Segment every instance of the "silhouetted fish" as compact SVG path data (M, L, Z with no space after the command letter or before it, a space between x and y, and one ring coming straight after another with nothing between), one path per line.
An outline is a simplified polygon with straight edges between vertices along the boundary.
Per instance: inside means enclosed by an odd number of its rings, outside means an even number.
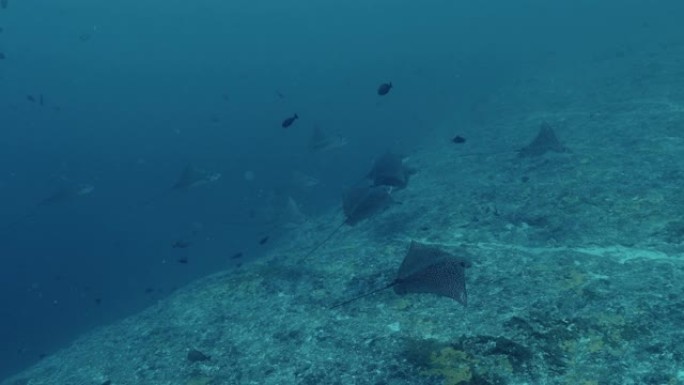
M456 144L461 144L466 142L466 139L463 137L458 135L454 137L453 137L451 141Z
M6 57L4 53L0 52L0 60L4 60Z
M0 0L0 7L3 9L7 9L8 5L8 0Z
M34 96L29 94L29 95L26 96L26 99L31 102L36 102L36 100Z
M377 90L377 94L381 96L388 94L390 90L391 90L393 86L391 82L387 82L389 83L383 83L379 86Z
M259 244L262 245L266 244L268 242L269 238L269 236L265 236L259 240Z
M186 257L182 257L178 259L177 262L181 264L187 264L188 262L188 258Z
M195 349L191 349L188 353L187 356L187 360L194 363L195 362L207 361L211 359L211 357Z
M299 118L297 114L295 113L293 116L289 117L284 120L283 121L281 125L283 128L287 128L293 124L295 120Z
M243 253L241 252L237 252L231 256L230 259L238 259L242 257L243 255Z

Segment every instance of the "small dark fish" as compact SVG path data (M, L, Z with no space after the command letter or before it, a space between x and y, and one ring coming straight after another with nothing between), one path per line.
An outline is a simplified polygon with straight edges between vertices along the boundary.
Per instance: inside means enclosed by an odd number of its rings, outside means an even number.
M3 9L7 9L8 5L8 0L0 0L0 7Z
M377 92L378 95L383 96L389 93L393 86L391 82L387 83L383 83L378 87Z
M299 118L297 114L296 113L291 117L289 117L283 121L281 125L283 128L287 128L293 124L295 120Z
M4 28L2 27L0 27L0 32L1 34L4 30Z
M187 264L188 262L188 261L187 257L182 257L177 260L178 263L183 264Z
M89 41L92 37L92 33L88 32L84 32L79 35L79 39L81 42L85 42Z
M176 248L183 249L188 248L191 244L190 242L181 240L177 240L172 244L172 248Z
M112 381L111 380L107 380L105 381L100 385L111 385Z
M195 362L207 361L211 359L211 357L195 349L191 349L188 353L187 356L187 360L194 363Z
M284 99L285 97L286 96L279 91L277 89L275 92L279 99Z
M269 236L265 236L259 240L259 244L262 245L266 244L268 242L269 238Z
M242 257L243 255L243 253L242 252L238 252L234 254L229 258L232 259L238 259Z
M34 96L32 95L28 95L27 94L26 99L31 102L36 102L36 100Z
M43 94L40 94L39 97L39 104L42 106L44 106L44 98Z
M100 305L102 303L102 299L100 298L95 298L94 301L96 305Z
M458 136L453 137L451 141L456 144L461 144L466 142L466 139L464 137L456 135Z
M146 293L144 294L150 294L154 292L154 288L150 287L149 287L147 288L146 288L144 292Z

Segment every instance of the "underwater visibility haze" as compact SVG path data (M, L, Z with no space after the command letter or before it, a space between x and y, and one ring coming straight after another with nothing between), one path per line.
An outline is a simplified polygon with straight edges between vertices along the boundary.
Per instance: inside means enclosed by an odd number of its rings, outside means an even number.
M674 0L480 1L145 0L0 0L0 385L85 384L684 384L684 301L684 198L684 2Z

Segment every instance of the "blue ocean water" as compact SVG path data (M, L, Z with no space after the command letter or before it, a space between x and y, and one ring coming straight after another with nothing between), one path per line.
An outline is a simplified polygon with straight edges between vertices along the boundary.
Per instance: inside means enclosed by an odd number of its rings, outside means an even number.
M189 282L218 270L238 268L268 251L289 224L283 210L292 201L310 218L339 206L340 192L360 179L378 155L390 150L410 154L462 134L471 140L487 134L480 125L482 108L499 90L523 83L531 76L552 77L554 71L571 72L576 61L630 54L660 42L681 41L684 4L677 1L503 1L469 2L450 0L416 1L192 1L8 0L0 15L0 307L0 379L31 365L95 326L104 325L145 308ZM220 179L184 189L172 188L186 167L220 174ZM315 127L347 140L342 147L313 152L308 145ZM390 94L380 97L375 90L383 82L393 82ZM296 113L300 118L284 129L280 122ZM495 143L490 149L495 152L507 143Z

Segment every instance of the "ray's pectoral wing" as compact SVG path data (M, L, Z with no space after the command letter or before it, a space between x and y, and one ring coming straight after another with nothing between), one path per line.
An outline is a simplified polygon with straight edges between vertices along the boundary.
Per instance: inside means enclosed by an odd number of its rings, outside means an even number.
M397 294L418 293L429 293L452 298L466 306L467 303L467 294L465 282L465 269L470 266L470 262L465 259L456 257L437 247L413 241L401 265L395 281L394 289Z
M392 201L388 190L383 187L358 187L350 189L346 192L343 198L343 209L347 224L353 225L378 213L388 207Z
M401 295L411 293L430 293L451 298L465 305L467 304L467 294L465 282L465 274L463 269L457 262L445 260L426 267L405 277L397 278L394 288L395 292Z

